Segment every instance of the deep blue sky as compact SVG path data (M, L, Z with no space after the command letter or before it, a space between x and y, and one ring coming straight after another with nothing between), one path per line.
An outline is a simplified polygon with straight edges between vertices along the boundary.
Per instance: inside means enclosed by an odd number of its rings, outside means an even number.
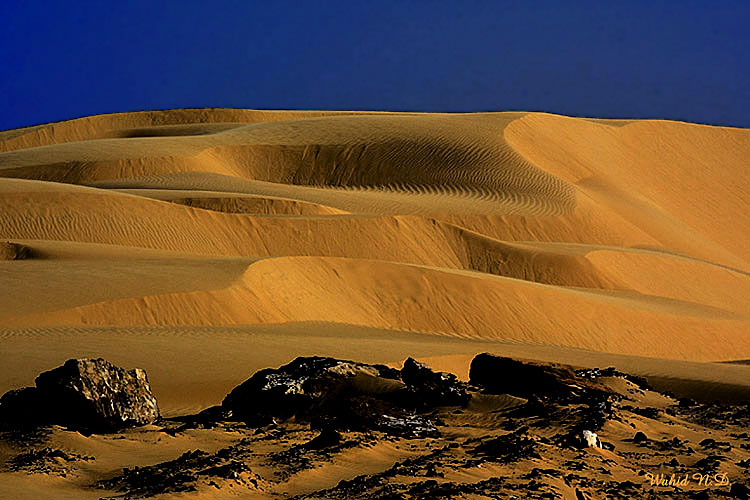
M274 1L82 1L3 2L0 11L0 130L106 112L187 107L225 107L279 109L356 109L441 111L536 110L581 116L679 119L703 123L750 127L750 1L536 1Z

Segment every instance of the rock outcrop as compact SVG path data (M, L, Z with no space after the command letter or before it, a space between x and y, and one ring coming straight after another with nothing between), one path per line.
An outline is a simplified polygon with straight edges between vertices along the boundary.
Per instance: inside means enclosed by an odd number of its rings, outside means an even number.
M381 365L371 365L325 357L299 357L291 362L277 369L268 368L257 372L250 378L232 390L222 401L222 407L231 412L233 419L244 421L252 425L265 425L273 419L286 419L294 415L301 416L336 400L359 395L391 392L404 388L397 370Z
M0 261L7 260L23 260L31 257L32 252L29 247L17 243L7 242L0 242Z
M555 425L565 430L552 439L562 446L577 448L594 447L603 447L596 434L612 416L613 402L621 400L621 396L608 387L601 379L621 375L613 370L602 371L597 369L577 372L566 366L521 361L484 353L476 356L470 365L470 382L490 394L508 394L527 399L527 403L512 410L508 414L528 421L536 419L540 425Z
M103 359L70 359L61 366L41 374L35 380L36 387L29 387L8 392L0 400L0 426L14 428L47 425L62 425L72 429L99 432L113 431L128 427L153 423L159 416L159 409L155 398L151 392L146 373L142 369L125 370Z
M223 410L231 413L231 419L243 421L251 425L260 426L293 417L300 421L308 421L314 430L379 430L389 434L410 437L437 436L439 432L429 418L419 414L440 406L465 406L471 398L464 385L453 375L434 372L424 365L409 358L401 371L382 365L372 365L322 357L301 357L277 369L263 369L230 392L222 403Z
M32 427L41 423L42 419L41 417L49 411L40 395L38 390L34 387L24 387L26 388L16 389L6 392L0 399L0 429Z
M470 383L492 394L506 394L526 398L542 398L548 401L562 402L585 401L595 399L612 392L595 379L578 375L569 367L521 361L485 353L477 355L472 361L470 367Z
M401 378L406 385L409 398L417 407L425 409L443 406L457 406L466 407L471 397L467 391L466 384L461 383L454 374L442 372L435 372L425 365L409 357L404 363L401 373Z

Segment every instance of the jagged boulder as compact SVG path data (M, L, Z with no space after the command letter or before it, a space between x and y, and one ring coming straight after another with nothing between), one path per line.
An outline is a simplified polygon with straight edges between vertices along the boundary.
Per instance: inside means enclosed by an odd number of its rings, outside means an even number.
M400 376L407 387L406 395L409 402L419 409L425 409L443 406L466 406L472 396L467 392L466 384L460 382L455 375L443 372L434 372L424 364L409 357L404 363Z
M128 427L152 423L160 416L157 402L151 391L146 372L140 369L126 370L98 357L98 359L70 359L61 366L41 374L35 380L36 386L12 391L0 398L0 423L7 427L50 425L62 425L72 429L101 432L113 431Z
M257 372L249 379L232 390L222 401L222 407L226 410L231 411L233 419L244 421L252 425L265 425L275 418L286 419L294 415L301 416L308 415L321 408L357 395L386 393L403 389L399 371L382 365L372 365L325 357L299 357L291 362L277 369L268 368Z
M435 372L410 358L401 371L382 365L373 365L325 357L300 357L277 369L263 369L231 391L222 402L222 411L233 419L259 427L292 417L310 423L311 428L327 432L345 430L354 431L377 430L393 435L408 437L438 436L439 432L430 419L417 413L440 406L466 405L470 397L464 385L453 375Z

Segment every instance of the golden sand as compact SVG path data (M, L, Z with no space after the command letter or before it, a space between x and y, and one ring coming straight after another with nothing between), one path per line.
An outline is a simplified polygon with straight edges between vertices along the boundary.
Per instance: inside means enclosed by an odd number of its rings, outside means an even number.
M300 354L316 354L398 365L407 356L419 357L465 377L472 354L485 351L583 366L610 365L701 394L748 395L750 365L716 363L750 358L750 216L750 130L664 121L604 121L534 113L433 114L190 109L101 115L0 133L0 392L29 383L36 374L71 357L92 355L147 369L165 415L174 415L210 406L256 369L281 364ZM19 261L10 242L31 249Z

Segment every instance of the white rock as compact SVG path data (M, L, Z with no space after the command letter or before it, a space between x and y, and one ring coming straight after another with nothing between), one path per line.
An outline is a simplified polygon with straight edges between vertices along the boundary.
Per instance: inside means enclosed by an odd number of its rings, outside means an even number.
M600 442L596 433L586 430L582 432L583 439L588 447L594 447L601 448Z

